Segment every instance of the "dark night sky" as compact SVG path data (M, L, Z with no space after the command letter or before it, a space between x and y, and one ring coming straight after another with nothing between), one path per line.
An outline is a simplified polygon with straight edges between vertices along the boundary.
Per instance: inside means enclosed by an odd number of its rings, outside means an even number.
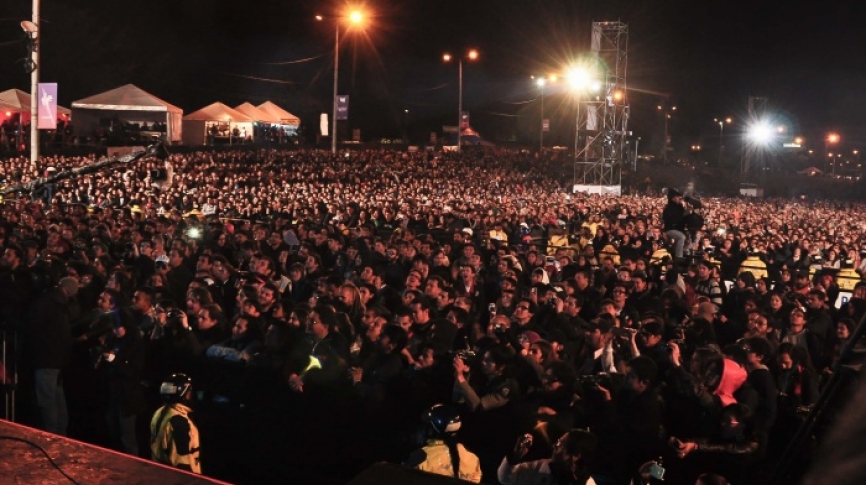
M862 32L866 11L861 1L825 2L637 0L578 1L558 0L367 0L376 17L365 32L347 35L341 51L340 93L352 95L351 125L362 128L365 136L399 136L409 109L409 124L416 137L455 122L457 107L457 67L441 63L441 53L475 47L481 52L480 62L465 65L464 108L472 113L472 125L488 138L533 141L538 121L538 90L529 82L529 75L557 71L566 60L588 49L591 21L619 20L629 24L629 101L632 108L631 130L651 141L660 139L661 119L655 106L663 101L679 106L670 133L681 143L717 133L712 117L745 115L748 95L766 96L795 132L814 142L829 130L838 130L850 146L866 146L866 123L862 114L866 101L866 37ZM190 112L218 100L233 106L248 100L256 104L269 99L300 116L307 125L314 125L319 112L330 111L333 56L333 26L312 21L314 14L336 12L339 4L313 0L153 0L149 2L42 0L42 80L58 82L61 105L130 82ZM23 45L9 43L21 37L18 21L30 17L30 0L4 0L0 6L0 89L16 87L29 91L29 78L15 61L23 55ZM552 140L568 144L568 119L573 129L573 101L549 88L544 109L553 122ZM667 97L637 91L664 93Z

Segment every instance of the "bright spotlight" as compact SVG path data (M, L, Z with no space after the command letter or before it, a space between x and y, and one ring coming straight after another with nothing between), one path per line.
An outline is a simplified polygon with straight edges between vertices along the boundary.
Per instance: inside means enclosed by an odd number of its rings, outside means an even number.
M349 19L351 23L356 24L360 24L363 20L364 18L363 13L357 10L353 10L349 15Z
M571 68L566 72L565 77L566 81L571 89L575 91L580 91L587 90L592 87L593 83L592 75L590 73L585 67L576 66Z
M747 133L749 140L756 144L762 145L766 145L770 143L776 134L776 130L768 123L764 121L759 121L749 127Z

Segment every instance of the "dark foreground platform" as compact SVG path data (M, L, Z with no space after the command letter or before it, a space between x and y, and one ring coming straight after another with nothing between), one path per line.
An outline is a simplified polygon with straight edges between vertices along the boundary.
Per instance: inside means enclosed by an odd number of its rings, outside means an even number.
M210 485L227 483L178 470L149 461L23 426L0 419L0 483L11 483L24 485L54 483L58 484L71 483L53 466L42 452L34 446L11 438L26 440L42 447L60 469L80 484L97 485L111 485L115 484L134 485L154 484L169 485Z

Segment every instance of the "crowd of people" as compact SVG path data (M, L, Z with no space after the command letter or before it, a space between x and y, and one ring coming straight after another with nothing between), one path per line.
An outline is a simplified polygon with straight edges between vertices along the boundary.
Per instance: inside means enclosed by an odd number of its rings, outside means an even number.
M39 199L7 197L0 220L0 318L21 336L16 366L35 397L31 421L51 432L74 435L76 411L96 409L107 424L104 444L134 455L150 456L140 426L159 406L159 386L166 376L181 372L190 377L194 409L209 416L202 428L200 470L221 477L219 459L208 456L208 429L225 431L235 419L260 425L232 435L231 449L257 449L257 460L276 459L256 445L264 434L282 441L281 419L313 426L335 418L332 406L352 406L374 432L364 436L362 454L367 463L383 459L487 483L540 483L545 472L560 483L651 483L663 475L677 483L762 483L772 456L777 458L830 378L866 306L866 203L702 197L690 227L668 220L665 203L681 204L677 192L615 197L572 194L563 183L571 169L568 160L522 152L418 153L379 150L339 152L271 149L176 154L62 179ZM431 423L421 417L438 403L459 416L462 423L432 455L445 465L425 468L412 450L421 447L418 430ZM23 157L3 161L0 170L8 185L31 183L51 169L65 173L94 163L93 158L45 157L35 169ZM461 474L462 460L452 461L458 449L477 456L478 470ZM520 463L553 456L537 466Z

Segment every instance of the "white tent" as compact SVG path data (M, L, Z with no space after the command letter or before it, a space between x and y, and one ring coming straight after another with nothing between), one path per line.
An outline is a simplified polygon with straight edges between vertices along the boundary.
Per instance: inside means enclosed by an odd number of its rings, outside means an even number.
M166 140L170 142L178 142L182 140L182 122L183 110L164 101L131 84L128 84L72 103L72 110L75 121L73 125L76 135L89 136L98 126L104 126L112 120L116 119L124 122L165 123L166 135Z
M270 113L267 113L248 102L246 102L234 108L234 109L243 114L248 116L257 122L267 124L277 124L280 122L280 118Z
M184 133L183 142L187 145L204 145L208 140L209 135L212 143L221 138L225 138L229 144L240 142L247 139L251 139L253 135L253 125L254 119L220 102L216 102L188 115L183 117Z
M296 129L300 124L300 119L296 116L286 111L270 101L268 101L258 106L259 109L279 120L278 124L286 126L294 126Z
M19 89L10 89L0 93L0 111L2 111L3 119L11 116L15 114L20 114L23 122L28 122L30 118L31 108L31 95ZM57 113L58 117L63 117L68 119L71 114L71 110L61 106L57 106ZM9 115L5 115L8 111Z

